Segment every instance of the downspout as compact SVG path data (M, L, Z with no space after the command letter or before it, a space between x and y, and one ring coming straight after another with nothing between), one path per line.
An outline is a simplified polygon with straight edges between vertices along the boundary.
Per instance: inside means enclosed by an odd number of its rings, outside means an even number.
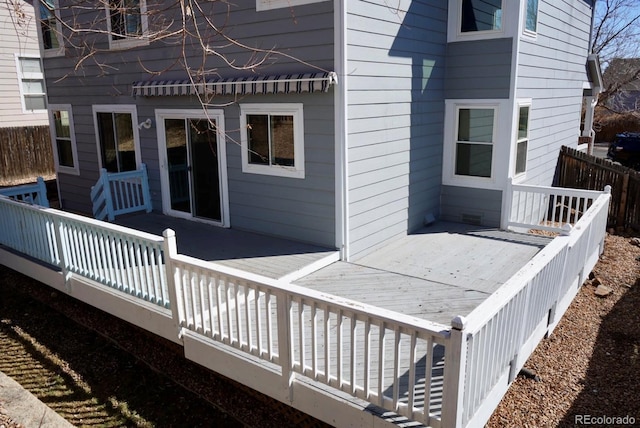
M336 221L335 234L336 247L340 250L340 258L344 261L349 261L349 214L348 159L348 148L347 93L348 86L347 71L347 40L346 27L347 17L346 0L334 0L334 67L338 77L338 84L334 86L334 117L335 155L335 217Z

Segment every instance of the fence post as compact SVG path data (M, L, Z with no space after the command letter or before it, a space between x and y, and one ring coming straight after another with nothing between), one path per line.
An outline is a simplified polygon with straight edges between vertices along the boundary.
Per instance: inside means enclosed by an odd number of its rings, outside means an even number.
M177 254L176 232L168 228L163 231L163 248L165 268L165 275L169 297L169 307L171 311L174 325L179 339L181 338L182 321L182 316L181 312L182 308L181 301L178 296L182 294L178 292L178 287L182 288L179 280L176 280L176 274L173 264L173 260Z
M623 176L622 185L619 204L618 209L618 215L616 221L616 226L621 227L626 227L626 221L627 216L626 214L628 194L629 180L630 177L627 171ZM608 193L611 193L611 188L608 184L605 188L605 192L607 192L607 187L609 188Z
M67 264L67 260L65 256L66 246L63 239L64 235L62 232L62 224L60 220L60 217L56 215L53 219L54 237L59 259L58 266L61 270L64 279L65 287L67 287L69 276L68 268Z
M503 230L508 230L513 202L513 186L512 179L508 179L506 188L503 193L502 204L502 212L500 228Z
M445 346L445 360L442 407L442 427L449 428L456 428L463 427L463 415L464 407L465 379L467 363L466 359L467 353L467 344L465 328L466 326L466 319L461 316L457 316L451 322L452 326L448 343Z
M99 183L101 183L105 201L105 209L106 207L108 221L111 222L115 219L110 183L107 170L103 167L100 174Z
M288 397L289 402L293 402L293 383L295 374L292 369L292 363L293 359L291 341L291 329L290 310L291 300L283 291L279 291L277 297L277 318L278 340L278 349L279 363L281 367L282 375L282 381L284 397Z

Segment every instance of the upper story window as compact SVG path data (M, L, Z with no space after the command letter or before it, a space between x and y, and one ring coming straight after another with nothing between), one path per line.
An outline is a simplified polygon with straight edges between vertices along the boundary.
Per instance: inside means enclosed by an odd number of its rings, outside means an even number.
M462 0L460 19L460 32L464 33L469 32L494 31L500 31L502 28L502 21L503 13L502 0Z
M303 109L302 104L241 104L241 129L242 165L243 172L299 178L304 178L304 150Z
M526 172L529 135L529 121L530 105L521 105L519 106L517 135L516 142L516 150L515 173L516 175L523 174Z
M259 11L282 8L289 8L295 6L307 4L316 3L329 0L256 0L256 10Z
M538 0L527 0L526 4L525 17L525 23L524 27L526 33L537 33L538 9Z
M23 110L25 112L42 112L46 111L46 98L44 77L42 67L41 59L36 56L20 56L16 55L16 59L18 75L20 82L20 88Z
M146 13L146 0L110 0L105 3L109 33L110 48L115 49L126 48L148 44L148 40L146 37L148 33L148 23Z
M101 167L110 172L119 172L135 170L140 162L138 128L133 124L137 122L136 106L122 105L103 105L93 107L99 156Z
M58 172L79 175L79 170L77 158L77 152L71 105L49 105L49 114L51 133L54 145L54 158Z
M59 55L63 53L62 31L59 13L58 0L39 0L38 4L39 22L39 31L41 39L41 44L42 50L45 56Z

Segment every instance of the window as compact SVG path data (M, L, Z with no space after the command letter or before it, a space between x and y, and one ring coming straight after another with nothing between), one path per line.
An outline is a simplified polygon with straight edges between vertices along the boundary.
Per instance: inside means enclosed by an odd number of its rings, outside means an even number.
M23 111L28 112L41 112L46 111L46 98L44 77L40 58L35 56L16 56L18 75L20 82L20 88L22 100Z
M500 31L502 28L502 14L503 16L502 0L462 0L460 19L460 30L462 33L471 32L494 31Z
M127 48L147 44L148 26L146 12L146 0L109 0L106 4L108 21L110 47L115 49L122 48Z
M525 32L536 33L537 29L538 5L538 0L527 0L526 4L525 19Z
M304 178L303 111L302 104L245 104L241 106L241 139L243 172L299 178Z
M79 171L77 159L77 153L73 123L71 105L51 105L49 108L49 114L51 134L54 145L54 158L58 172L78 175Z
M287 8L300 5L322 2L328 0L256 0L256 10L261 11L280 8Z
M493 144L495 140L495 108L458 108L457 113L457 123L455 165L455 174L460 176L491 177L492 171Z
M516 140L516 150L515 175L522 174L526 171L527 153L529 137L529 119L530 105L522 105L519 107L517 137Z
M59 17L58 0L39 0L39 30L41 41L42 50L45 56L59 55L63 52L61 24Z
M137 120L135 106L94 106L94 117L101 167L110 172L119 172L135 170L140 162L139 156L138 129L134 124Z

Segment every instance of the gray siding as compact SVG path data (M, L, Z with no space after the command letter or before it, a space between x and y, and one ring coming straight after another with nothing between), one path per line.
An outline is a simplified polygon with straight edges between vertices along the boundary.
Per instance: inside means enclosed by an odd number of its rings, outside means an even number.
M223 108L226 122L230 213L231 226L335 247L335 214L333 94L332 90L326 94L263 96L245 96L240 99L218 98L211 100L212 108ZM98 53L75 72L76 57L58 57L45 59L50 103L72 103L80 165L80 176L60 176L61 197L66 209L83 212L90 212L89 190L98 178L98 153L91 104L136 104L139 122L149 117L155 121L155 109L185 108L196 109L201 107L196 97L131 97L131 83L138 80L157 79L185 79L187 71L175 61L182 56L181 48L166 42L154 42L149 45L126 51L110 51ZM253 70L234 70L212 55L207 58L206 67L222 77L314 71L314 67L333 71L333 4L328 2L261 12L255 12L255 1L246 0L227 6L218 1L206 4L216 10L208 16L224 24L225 34L248 46L281 51L287 55L269 54L263 66ZM238 102L255 103L304 102L305 132L305 179L285 178L242 173L239 146L239 111ZM158 143L155 122L151 129L139 130L142 161L148 166L154 210L161 210L161 194ZM230 45L219 50L237 66L248 62L250 54L238 46ZM187 57L191 67L201 67L199 52L189 50ZM107 36L95 35L95 47L108 50ZM165 71L156 77L144 69ZM305 62L295 61L292 56Z
M521 42L516 98L532 98L530 124L530 135L526 179L528 184L551 185L559 150L562 145L576 147L579 134L583 82L587 81L586 69L591 11L589 4L583 0L543 1L539 3L538 33L535 40L523 38Z
M446 44L447 4L440 1L414 1L400 0L390 8L388 4L377 2L349 1L347 22L348 88L348 170L350 254L352 258L361 257L392 238L402 235L419 227L427 213L437 214L439 203L442 149L442 124L444 116L444 60Z
M447 45L445 93L445 99L503 99L510 98L512 53L513 49L513 41L510 37L486 40L454 42Z
M500 223L502 199L502 191L498 190L491 190L451 186L442 186L441 220L475 224L478 219L481 226L499 227Z

